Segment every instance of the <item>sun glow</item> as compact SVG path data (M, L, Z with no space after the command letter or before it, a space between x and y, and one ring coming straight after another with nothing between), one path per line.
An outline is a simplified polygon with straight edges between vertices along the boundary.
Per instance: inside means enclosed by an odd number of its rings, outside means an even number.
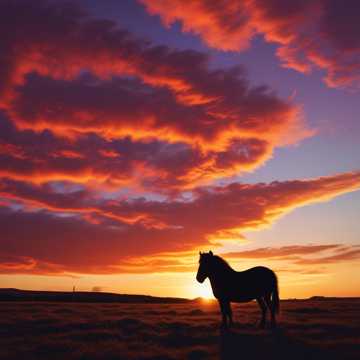
M192 294L194 294L194 297L200 297L206 300L214 299L214 298L210 284L207 279L205 282L201 284L197 283L194 286L192 290Z

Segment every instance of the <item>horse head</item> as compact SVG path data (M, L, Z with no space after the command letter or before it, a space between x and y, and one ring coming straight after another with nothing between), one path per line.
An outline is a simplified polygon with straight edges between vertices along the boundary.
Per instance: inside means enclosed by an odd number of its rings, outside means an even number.
M206 278L208 277L210 273L212 260L214 255L213 254L211 250L209 253L203 253L199 252L200 257L199 260L199 266L196 278L198 282L203 283Z

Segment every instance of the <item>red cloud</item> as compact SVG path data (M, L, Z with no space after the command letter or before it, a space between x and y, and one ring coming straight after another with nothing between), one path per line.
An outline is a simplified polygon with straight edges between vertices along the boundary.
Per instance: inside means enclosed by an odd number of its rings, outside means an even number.
M39 1L35 5L25 1L17 0L1 2L1 32L6 35L1 44L1 61L8 70L2 78L2 104L12 116L18 127L38 130L49 129L60 134L74 135L75 131L85 132L96 131L107 137L130 136L139 139L156 137L168 142L184 142L200 146L204 149L225 151L229 144L238 139L255 138L270 143L270 149L285 142L293 142L309 135L298 115L300 109L277 97L266 87L250 88L241 69L210 70L207 55L194 51L176 51L164 46L155 46L133 38L128 32L118 29L112 22L89 19L74 9ZM98 77L89 84L73 81L86 68ZM115 76L132 76L142 82L120 81L102 83L99 79L105 80ZM34 72L59 81L40 80L29 82L25 75ZM16 25L8 19L18 18ZM125 99L118 104L114 103L115 99ZM87 97L79 95L83 89ZM88 102L96 96L96 102Z
M177 189L191 188L211 180L253 170L271 157L274 148L299 141L313 133L304 126L298 107L279 98L266 86L251 88L240 67L223 70L211 70L207 54L194 51L180 51L138 40L125 30L121 30L112 22L90 18L76 7L42 0L34 3L22 0L0 2L0 30L4 35L0 41L0 64L7 70L0 73L0 104L11 122L20 130L34 130L33 141L29 141L30 132L22 131L18 141L4 140L0 152L0 176L41 183L48 181L72 181L80 183L95 182L115 186L133 183L138 186L154 189ZM83 138L95 133L104 140L95 142L96 154ZM122 153L117 151L114 138L133 144ZM77 148L78 138L83 148ZM84 76L85 69L92 74ZM22 143L25 136L28 144Z
M270 145L265 141L254 139L233 140L225 151L211 151L205 152L198 148L185 143L179 143L171 144L153 139L149 141L133 140L126 138L115 140L106 140L94 134L85 134L78 138L71 141L56 137L51 132L36 133L29 131L19 131L14 128L9 120L0 116L0 176L37 183L45 183L49 181L70 181L78 183L115 188L120 185L128 185L135 189L140 189L144 188L164 193L185 188L194 187L196 184L216 178L231 175L238 171L243 171L252 169L262 162L270 153Z
M1 197L15 202L17 208L23 208L23 211L15 211L10 208L2 208L0 219L1 241L2 251L15 257L30 257L38 263L51 264L69 272L106 272L125 271L129 266L129 259L150 256L165 252L187 251L206 244L210 238L220 238L222 231L242 231L246 229L254 229L271 223L294 208L309 203L326 200L345 192L360 189L360 173L349 173L317 179L281 182L266 184L231 184L225 187L200 188L193 192L193 200L184 201L180 200L154 201L144 199L126 200L117 199L113 201L99 199L94 193L86 191L56 193L51 187L36 187L20 183L2 183ZM304 254L306 250L299 248L291 248L286 251ZM326 249L317 247L318 252ZM33 211L42 207L42 211ZM87 215L91 217L93 221L89 221ZM154 271L159 270L154 264ZM127 221L131 217L135 221Z
M209 46L224 50L242 50L248 47L251 40L256 34L261 34L266 41L279 44L277 54L284 66L292 68L302 72L308 72L317 67L323 69L327 72L325 80L329 86L352 86L359 87L360 81L360 29L358 25L358 19L360 15L360 7L357 0L351 0L344 3L334 0L302 0L298 1L276 0L247 0L243 1L229 0L214 2L206 0L184 2L180 0L140 0L146 7L150 13L160 15L166 26L178 20L183 24L183 31L192 32L200 36Z

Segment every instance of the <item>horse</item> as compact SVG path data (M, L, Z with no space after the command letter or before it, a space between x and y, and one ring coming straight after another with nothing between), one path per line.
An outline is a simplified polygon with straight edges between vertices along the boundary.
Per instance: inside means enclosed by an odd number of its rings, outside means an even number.
M271 269L262 266L258 266L242 271L236 271L220 256L214 255L211 250L209 253L200 253L199 266L196 278L198 282L203 283L206 278L209 278L214 296L218 301L222 315L222 322L221 327L227 329L229 319L229 326L233 326L233 320L231 306L231 302L248 302L256 299L262 313L262 315L259 326L265 328L267 308L271 311L271 326L276 328L276 314L278 314L280 306L277 276Z

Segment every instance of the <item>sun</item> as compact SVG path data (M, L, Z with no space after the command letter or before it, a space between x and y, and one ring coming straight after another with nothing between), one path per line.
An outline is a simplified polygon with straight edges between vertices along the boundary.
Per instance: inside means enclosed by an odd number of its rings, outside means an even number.
M210 284L208 281L205 281L205 282L201 284L197 283L194 286L192 290L192 293L194 297L200 297L206 300L209 300L214 299L214 298Z
M207 284L206 285L205 284L200 292L200 297L204 298L205 300L209 300L214 298L211 287Z

